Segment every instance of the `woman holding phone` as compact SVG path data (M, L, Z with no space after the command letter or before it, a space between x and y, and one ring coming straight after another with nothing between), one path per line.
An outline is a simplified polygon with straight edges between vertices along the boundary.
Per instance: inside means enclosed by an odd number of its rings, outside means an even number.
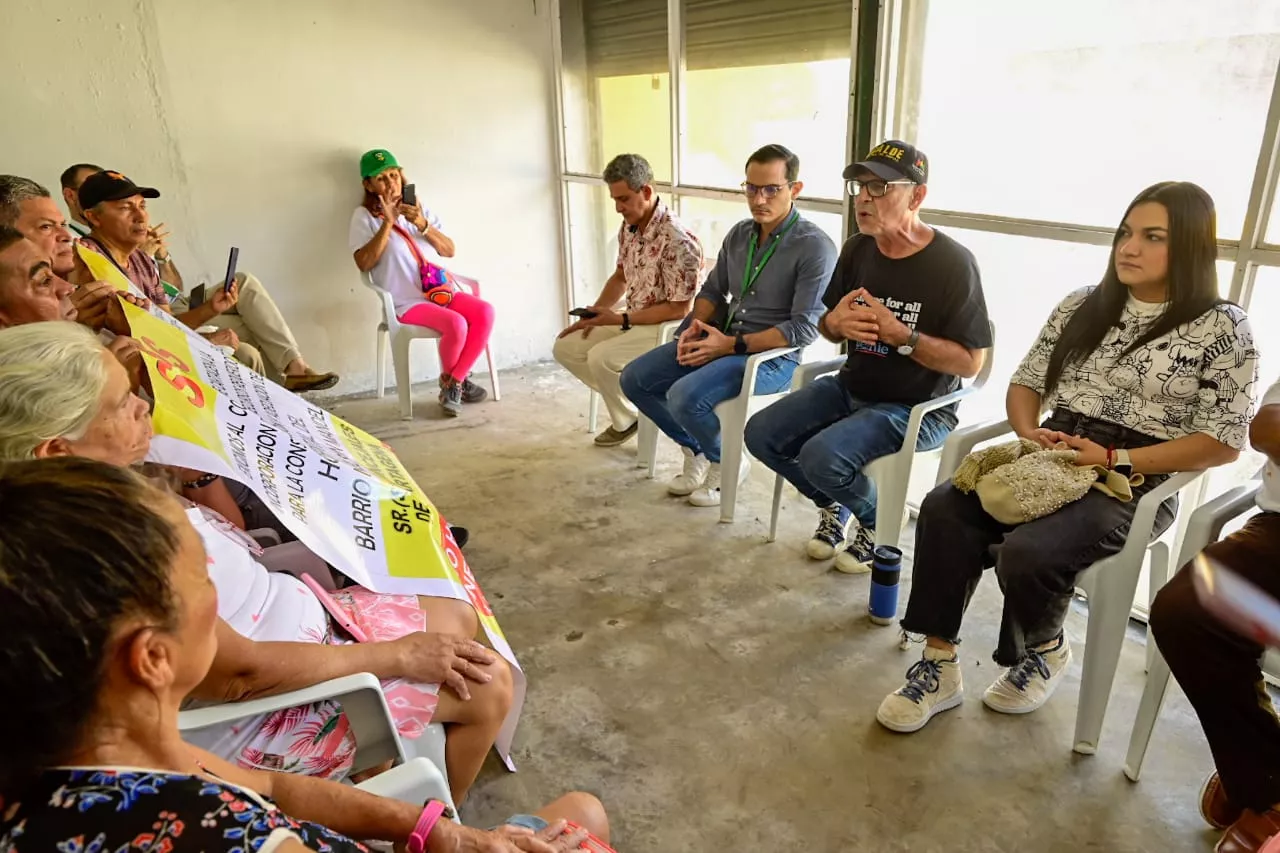
M430 328L440 333L440 403L446 416L460 416L463 404L483 401L488 393L469 379L470 370L486 348L494 321L493 306L476 295L459 290L440 260L454 257L454 242L439 230L440 218L423 209L394 156L385 149L373 149L364 154L359 165L365 197L352 214L348 240L357 268L371 274L375 284L390 293L400 322Z

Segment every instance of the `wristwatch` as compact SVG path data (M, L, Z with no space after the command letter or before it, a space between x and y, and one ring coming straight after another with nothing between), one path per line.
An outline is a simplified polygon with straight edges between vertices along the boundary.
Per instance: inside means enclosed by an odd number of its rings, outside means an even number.
M918 343L920 336L918 331L913 329L906 343L898 347L896 351L899 355L906 356L911 356Z
M743 331L738 331L735 336L734 353L739 355L748 353L748 346L745 340Z
M1117 449L1115 452L1115 461L1113 470L1125 477L1130 477L1133 473L1133 466L1128 451L1123 449Z
M630 321L628 312L623 312L621 315L622 319L621 328L622 331L627 331L632 327Z

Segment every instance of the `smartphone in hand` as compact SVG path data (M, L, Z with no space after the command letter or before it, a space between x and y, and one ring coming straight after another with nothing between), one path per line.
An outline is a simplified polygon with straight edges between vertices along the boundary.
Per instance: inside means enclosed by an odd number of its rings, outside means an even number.
M416 193L416 185L411 183L404 186L402 193L401 203L410 206L414 206L417 204Z
M229 255L227 269L223 284L223 288L224 292L228 290L234 282L237 269L239 248L235 247L231 247Z
M598 312L593 311L588 308L575 308L569 311L570 316L588 319L598 316Z

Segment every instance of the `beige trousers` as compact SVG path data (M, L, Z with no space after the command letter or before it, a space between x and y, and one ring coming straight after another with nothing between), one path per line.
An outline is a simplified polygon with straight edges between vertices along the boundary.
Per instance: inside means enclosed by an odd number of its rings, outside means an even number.
M658 345L659 327L655 325L634 326L624 333L618 326L593 327L586 338L581 330L556 340L552 351L555 360L591 389L599 392L608 410L615 430L622 431L630 428L637 420L636 408L625 398L620 385L620 374L628 363Z
M301 352L287 323L265 287L253 274L237 273L236 277L239 287L239 300L235 307L211 320L210 325L234 331L242 343L236 354L237 360L277 381L282 381L284 368L296 358L301 357ZM256 357L257 365L251 363Z

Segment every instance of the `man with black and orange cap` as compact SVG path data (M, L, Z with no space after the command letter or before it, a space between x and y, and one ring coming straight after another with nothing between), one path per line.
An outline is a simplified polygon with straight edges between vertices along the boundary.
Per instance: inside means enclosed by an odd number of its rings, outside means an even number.
M992 340L978 268L971 253L951 238L921 221L919 213L927 192L928 162L922 151L904 141L890 140L874 147L865 159L848 166L843 173L854 205L859 233L846 242L822 301L827 309L817 327L826 339L848 345L848 357L838 376L823 376L755 415L747 424L745 438L751 453L798 488L820 510L819 524L806 549L811 559L835 559L835 569L851 573L869 572L876 544L897 546L897 541L876 542L876 485L861 471L874 459L897 452L903 446L912 407L957 391L962 378L978 374ZM921 421L916 448L922 450L938 447L957 423L955 403L930 410Z
M212 287L206 301L178 317L185 325L197 329L208 324L218 329L205 336L212 342L233 349L237 360L254 370L276 379L291 391L323 390L337 383L338 375L313 371L306 362L289 327L263 284L251 274L240 272L230 288ZM110 259L140 291L158 307L171 313L170 300L161 282L157 259L146 249L157 240L156 229L151 228L146 200L160 197L157 189L139 186L119 172L105 170L87 176L76 193L85 218L92 230L80 242ZM164 263L176 271L166 249L162 245Z

